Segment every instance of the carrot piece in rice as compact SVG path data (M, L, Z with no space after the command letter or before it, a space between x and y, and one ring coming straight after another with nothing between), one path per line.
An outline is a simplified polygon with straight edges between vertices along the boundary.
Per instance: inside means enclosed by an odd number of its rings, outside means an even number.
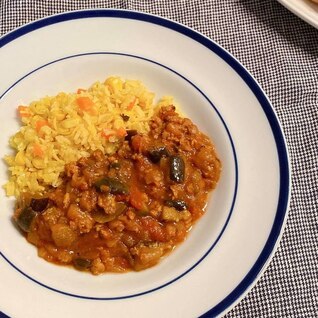
M40 120L36 122L35 127L37 132L39 133L39 132L43 126L49 126L49 124L47 120Z
M33 145L33 155L36 157L43 157L44 153L43 149L42 148L39 144L35 143Z
M18 111L19 115L21 118L25 117L29 117L32 115L29 112L29 107L20 105L19 107L18 105Z

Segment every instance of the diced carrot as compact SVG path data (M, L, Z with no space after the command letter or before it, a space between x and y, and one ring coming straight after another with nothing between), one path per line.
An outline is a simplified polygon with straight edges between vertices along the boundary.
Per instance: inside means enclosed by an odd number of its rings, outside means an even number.
M114 136L116 132L114 130L106 128L104 128L101 133L101 136L107 139L107 140L112 136Z
M43 157L44 153L44 152L40 145L36 143L34 144L33 145L33 155L36 157Z
M76 100L79 108L83 111L90 111L94 105L93 101L88 97L78 97Z
M146 105L145 102L139 101L139 105L141 108L145 108Z
M129 111L133 109L131 108L133 108L135 104L137 99L136 98L135 96L133 100L133 101L129 103L128 107L127 105L127 110L129 110Z
M77 94L79 94L83 92L86 92L86 89L79 88L77 91Z
M43 126L49 126L49 124L47 120L40 120L36 122L35 127L36 125L35 129L36 127L37 132L39 132Z
M138 210L146 210L147 208L146 202L145 201L143 192L142 192L136 187L132 187L130 190L130 202L132 206Z
M18 107L18 111L27 111L28 109L28 107L26 106L19 105Z
M118 129L116 133L117 136L120 137L125 137L127 134L126 130L122 127Z
M141 219L141 222L145 231L146 231L149 233L152 240L163 242L166 240L165 233L162 226L160 224L157 220L151 217L146 217Z
M18 111L19 115L21 118L24 117L29 117L32 115L29 112L29 108L27 106L23 106L22 105L18 106Z
M140 135L136 135L132 137L131 141L131 145L132 149L136 152L143 152L146 146L145 143L144 137Z

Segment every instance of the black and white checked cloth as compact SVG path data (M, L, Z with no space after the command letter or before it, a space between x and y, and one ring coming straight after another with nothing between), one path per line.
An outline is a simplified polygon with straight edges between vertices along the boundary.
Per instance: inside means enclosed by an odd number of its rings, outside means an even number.
M268 268L255 287L235 308L226 315L227 318L250 317L263 318L318 318L318 312L318 31L295 16L274 0L212 0L208 1L182 0L175 1L163 0L152 1L139 0L0 0L0 36L26 23L46 16L66 11L89 8L115 8L136 10L155 14L175 20L199 31L217 42L233 54L254 76L268 95L279 117L287 140L293 172L292 181L292 194L287 225L280 246Z

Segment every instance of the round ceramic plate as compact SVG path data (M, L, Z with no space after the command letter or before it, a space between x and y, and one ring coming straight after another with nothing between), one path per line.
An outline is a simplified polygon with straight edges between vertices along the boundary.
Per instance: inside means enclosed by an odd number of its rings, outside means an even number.
M104 10L93 10L68 13L51 17L29 24L0 38L0 114L2 129L0 140L1 157L10 152L7 139L19 129L16 107L47 95L53 95L61 91L70 92L112 75L141 80L158 97L171 94L181 107L181 111L213 139L223 165L221 180L209 201L206 213L193 228L187 240L157 266L137 273L92 275L48 263L37 256L36 249L25 241L11 221L14 202L1 191L0 236L0 311L15 317L82 317L93 316L138 317L180 317L217 316L229 310L255 283L269 261L275 249L283 227L288 203L290 185L288 160L284 138L276 116L266 96L250 74L230 54L206 37L180 24L154 16L130 11ZM5 183L8 177L5 163L0 161L0 183Z
M296 15L308 23L317 28L318 28L318 4L313 2L309 0L278 0L279 2Z

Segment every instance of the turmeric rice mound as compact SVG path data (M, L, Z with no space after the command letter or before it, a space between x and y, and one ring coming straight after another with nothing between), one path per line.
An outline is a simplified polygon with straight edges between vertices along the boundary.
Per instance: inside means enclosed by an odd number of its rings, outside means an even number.
M134 129L141 133L147 133L149 129L148 123L155 110L154 99L154 94L148 90L139 80L124 80L118 77L110 77L104 82L97 82L87 89L79 89L73 93L61 93L52 97L45 97L37 101L32 102L29 106L18 106L18 112L22 125L18 132L10 138L10 145L14 150L14 154L5 156L5 160L9 167L10 179L4 186L7 195L19 197L22 192L35 193L41 193L49 186L57 187L61 182L60 174L64 171L64 167L68 162L76 161L81 157L87 157L94 151L98 149L108 154L115 152L121 139L126 135L126 130ZM168 97L162 99L158 106L167 105L173 101Z

